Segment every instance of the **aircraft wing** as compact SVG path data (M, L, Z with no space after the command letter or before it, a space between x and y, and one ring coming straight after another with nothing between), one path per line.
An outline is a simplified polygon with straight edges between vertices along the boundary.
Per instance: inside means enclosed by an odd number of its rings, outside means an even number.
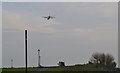
M53 19L54 18L56 17L49 17Z
M42 18L49 18L44 16L43 16Z

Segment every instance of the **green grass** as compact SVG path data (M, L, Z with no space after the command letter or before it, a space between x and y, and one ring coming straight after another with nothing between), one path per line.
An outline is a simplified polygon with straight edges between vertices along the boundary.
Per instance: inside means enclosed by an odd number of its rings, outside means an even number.
M102 70L104 69L98 68L94 65L77 65L75 66L70 66L62 67L50 68L45 72L43 73L107 73L109 72ZM120 71L118 72L119 71L115 72L113 73L120 73Z
M3 68L2 71L2 73L11 73L9 72L14 73L25 73L26 69L24 68ZM39 69L37 68L28 68L28 73L33 73L37 71Z
M98 68L94 65L90 65L86 64L87 65L76 65L72 66L58 67L46 67L46 71L42 72L43 73L109 73L100 68ZM1 73L11 73L9 72L14 73L25 73L25 68L6 68L2 69L3 72ZM34 72L39 71L37 70L41 68L28 68L28 73L36 73ZM115 69L118 71L113 73L120 73L120 69Z
M25 71L27 69L23 68L3 68L2 71ZM37 68L28 68L28 71L37 71L39 69Z
M103 71L95 68L91 68L83 67L85 68L79 67L63 67L65 68L61 67L62 68L50 68L46 71Z
M0 67L0 73L2 72L2 69Z
M53 68L49 68L48 71L103 71L99 68L97 68L93 65L74 65L76 66L71 66L59 67Z

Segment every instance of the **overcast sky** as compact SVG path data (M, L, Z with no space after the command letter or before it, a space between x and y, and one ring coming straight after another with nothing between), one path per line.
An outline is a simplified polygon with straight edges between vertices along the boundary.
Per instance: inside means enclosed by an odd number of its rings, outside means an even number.
M2 16L3 24L3 66L6 67L10 67L12 58L14 62L14 66L18 67L19 66L24 66L24 30L27 29L29 34L28 35L28 52L29 56L28 65L31 66L37 66L37 60L38 62L37 55L37 49L41 50L40 55L41 53L41 64L45 66L56 65L60 61L64 61L67 65L82 64L87 63L93 53L96 52L108 53L112 54L115 58L116 63L118 59L118 23L117 18L118 20L118 15L117 11L118 7L117 3L113 2L103 2L99 3L95 2L94 3L90 2L84 2L86 3L81 2L75 3L52 3L36 2L38 3L33 2L29 3L25 2L19 2L9 3L5 2L7 3L3 3L2 8L3 6L3 18ZM55 17L55 19L47 20L41 17L50 15Z

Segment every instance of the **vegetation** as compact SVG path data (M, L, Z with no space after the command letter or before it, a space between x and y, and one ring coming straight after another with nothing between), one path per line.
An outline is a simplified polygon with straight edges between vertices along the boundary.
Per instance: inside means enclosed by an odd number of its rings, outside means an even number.
M109 69L104 69L96 67L96 65L92 64L87 64L81 65L83 64L76 64L78 65L70 66L65 66L51 67L42 67L47 69L43 72L41 73L64 73L68 72L77 73L75 72L80 73L78 72L83 73L88 73L86 72L91 73L95 73L93 72L98 73L108 73L108 71L111 71L113 73L119 73L120 71L119 69L113 69L107 70ZM14 69L16 68L11 69L7 68L9 69L3 69L3 73L10 73L8 72L17 73L25 73L25 69L23 68L18 68ZM29 72L27 73L32 73L37 72L38 69L41 69L39 68L29 68L28 70Z
M66 72L71 73L120 73L120 69L118 68L116 68L116 61L115 63L114 58L113 56L109 54L99 53L94 53L91 58L89 62L90 63L84 64L78 64L71 66L65 66L65 62L59 62L58 65L60 66L52 67L45 67L41 66L40 68L35 67L33 68L28 68L28 73L39 73L39 71L44 71L41 73L68 73ZM25 73L25 68L3 68L2 71L2 73L10 73L8 72L17 73Z
M105 69L101 69L103 68L96 67L96 65L92 64L86 64L82 65L80 64L76 64L78 65L70 66L65 66L51 67L42 67L46 69L44 72L41 73L68 73L66 72L71 73L77 73L75 72L80 73L120 73L120 70L115 68L116 69L109 69L111 70ZM9 72L16 73L25 73L25 68L4 68L2 73L11 73ZM37 73L38 69L41 69L39 68L28 68L28 73L35 73L36 72Z
M25 68L3 68L2 71L25 71ZM28 68L28 71L35 71L39 68Z
M112 69L116 67L116 62L114 61L114 57L113 56L109 54L99 53L94 53L92 56L92 57L89 62L91 64L93 64L97 66L95 67L107 68L111 68Z
M25 70L27 69L23 68L3 68L2 71L2 73L11 73L9 72L16 73L25 73ZM38 68L28 68L28 73L30 73L34 72L38 70Z

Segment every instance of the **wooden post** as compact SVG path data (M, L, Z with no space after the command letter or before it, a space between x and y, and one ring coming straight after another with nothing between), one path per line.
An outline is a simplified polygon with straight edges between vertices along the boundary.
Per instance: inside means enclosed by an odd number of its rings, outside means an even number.
M26 69L26 73L27 73L27 30L25 30L25 59Z

